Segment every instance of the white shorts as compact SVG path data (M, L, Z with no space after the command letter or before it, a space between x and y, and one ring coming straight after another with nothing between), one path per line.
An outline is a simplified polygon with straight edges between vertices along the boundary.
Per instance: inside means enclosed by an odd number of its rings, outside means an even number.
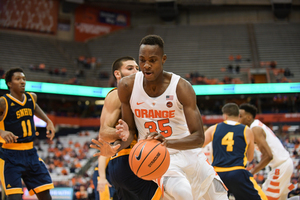
M190 184L191 189L192 193L193 199L196 200L204 199L205 194L209 192L210 199L220 200L220 192L222 197L221 199L224 200L228 199L227 195L227 191L224 186L216 192L212 189L209 190L210 186L213 185L213 180L215 179L219 181L223 185L224 185L220 178L217 174L212 166L208 162L206 156L202 152L200 148L199 149L185 150L180 151L177 153L170 155L170 165L168 170L162 178L172 179L172 177L177 178L179 177L186 178ZM172 191L172 188L164 186L167 188ZM168 181L165 183L168 184Z
M270 171L267 178L262 186L262 189L268 198L271 199L286 200L288 193L295 187L290 182L293 171L293 162L291 158L290 158L283 163Z

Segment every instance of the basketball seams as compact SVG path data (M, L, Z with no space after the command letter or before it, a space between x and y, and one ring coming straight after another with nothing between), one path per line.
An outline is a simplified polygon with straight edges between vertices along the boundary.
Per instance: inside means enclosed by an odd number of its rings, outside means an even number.
M140 177L145 177L152 174L153 173L158 169L159 169L162 164L164 163L166 156L168 152L167 153L167 149L165 149L165 152L164 157L159 166L154 170L150 173L146 175ZM150 154L149 152L148 156Z
M135 145L133 147L130 153L129 159L129 163L130 167L134 174L141 178L145 180L153 180L162 176L167 170L170 164L170 155L168 149L162 145L160 141L154 139L146 140L141 140Z
M138 174L140 168L143 164L146 159L151 153L152 151L156 149L157 146L161 144L162 143L159 143L153 148L152 149L143 160L139 166L137 171L136 174Z

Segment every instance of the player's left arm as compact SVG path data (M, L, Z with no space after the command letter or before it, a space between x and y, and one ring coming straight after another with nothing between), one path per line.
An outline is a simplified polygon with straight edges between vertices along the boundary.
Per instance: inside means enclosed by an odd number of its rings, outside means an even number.
M166 139L166 147L182 150L198 148L202 147L205 140L204 132L203 127L203 123L201 115L196 103L196 95L190 83L185 80L181 78L178 83L176 91L179 102L183 105L183 109L185 116L190 135L180 139L170 140L172 139Z
M212 125L214 126L210 126L205 132L205 140L203 146L204 147L208 144L213 140L213 135L215 128L216 125Z
M30 93L33 97L35 101L35 115L39 118L46 122L47 123L46 130L46 135L47 133L46 137L50 138L51 141L54 138L55 134L55 130L54 126L52 122L47 116L44 112L39 106L37 103L37 95L34 93Z
M266 140L266 134L262 128L257 126L251 129L254 135L254 141L257 145L261 152L262 153L261 160L250 172L253 174L257 173L258 172L267 166L269 162L273 159L273 155L271 150Z

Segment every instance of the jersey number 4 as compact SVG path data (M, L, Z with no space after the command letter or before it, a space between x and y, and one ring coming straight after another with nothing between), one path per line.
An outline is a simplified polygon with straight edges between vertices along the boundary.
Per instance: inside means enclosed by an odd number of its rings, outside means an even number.
M233 151L234 140L233 139L234 132L229 132L222 138L221 143L221 144L227 146L226 149L226 151L230 151L229 152Z
M22 121L21 124L23 131L23 137L32 136L32 129L30 120L28 119L25 123L25 120ZM27 127L26 125L27 123Z
M159 131L161 132L159 133L165 137L168 137L172 135L172 130L171 126L165 124L169 123L169 119L161 119L163 120L158 120L157 122ZM157 126L155 122L153 121L149 121L151 122L147 122L144 124L145 128L148 128L151 134L152 131L153 132L158 132L157 130Z

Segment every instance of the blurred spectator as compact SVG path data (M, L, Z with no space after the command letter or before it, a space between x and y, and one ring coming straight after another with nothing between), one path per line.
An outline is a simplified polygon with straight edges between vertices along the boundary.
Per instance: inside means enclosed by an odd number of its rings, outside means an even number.
M61 74L60 73L59 69L57 68L54 69L54 74L57 75Z
M38 69L40 71L45 71L45 67L46 68L44 63L40 63Z
M48 74L53 75L54 73L53 69L52 68L51 66L48 70Z
M227 71L231 73L233 72L233 67L230 63L227 67Z
M235 60L237 62L241 62L242 58L243 57L239 54L237 54Z
M240 73L240 66L238 65L236 65L235 71L237 74Z
M284 76L289 77L293 77L293 72L292 74L289 68L285 68L284 71Z
M270 63L270 67L271 69L275 69L277 65L277 62L275 61L271 61Z
M66 76L67 72L67 70L64 66L61 70L61 74L62 76Z
M229 61L232 62L234 61L234 57L231 53L228 58Z

